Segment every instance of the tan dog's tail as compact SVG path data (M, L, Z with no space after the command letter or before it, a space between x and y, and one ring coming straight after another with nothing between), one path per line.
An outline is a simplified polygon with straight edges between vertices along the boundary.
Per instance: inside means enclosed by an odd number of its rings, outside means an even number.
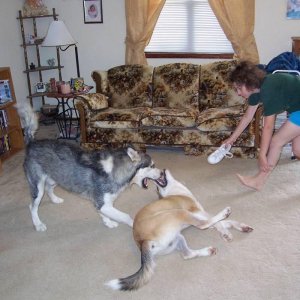
M150 249L149 245L149 241L143 241L141 248L141 266L139 270L135 273L125 278L121 278L112 280L106 283L106 285L115 290L129 291L138 289L149 282L154 272L155 262L154 264L153 255Z

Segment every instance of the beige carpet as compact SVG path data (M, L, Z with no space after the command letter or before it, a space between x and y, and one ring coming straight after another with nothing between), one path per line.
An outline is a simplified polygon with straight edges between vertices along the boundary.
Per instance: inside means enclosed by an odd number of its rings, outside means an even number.
M150 149L150 153L159 167L170 169L177 179L185 183L200 200L208 212L215 213L227 206L231 206L232 212L231 218L244 222L254 227L254 231L249 234L232 231L235 239L230 243L224 242L214 230L201 231L194 228L188 228L184 232L190 246L194 249L212 245L218 248L217 256L200 258L184 261L177 252L156 258L157 267L153 278L150 283L137 292L128 293L111 291L102 284L111 279L132 274L140 267L140 257L139 252L133 241L131 229L124 224L115 229L109 229L102 224L96 211L90 202L57 187L57 194L65 199L64 204L52 204L46 195L40 207L40 218L49 226L45 233L36 232L33 228L28 207L30 201L29 190L22 171L23 152L17 155L3 164L3 170L0 180L0 299L28 299L32 300L57 299L144 299L189 299L222 300L226 299L261 300L300 299L300 163L283 158L262 192L254 192L241 186L235 176L236 171L245 174L253 174L256 169L256 160L227 159L214 166L207 164L204 157L185 156L181 151L156 150ZM152 185L148 192L135 187L124 192L116 202L116 206L133 216L144 205L157 198Z

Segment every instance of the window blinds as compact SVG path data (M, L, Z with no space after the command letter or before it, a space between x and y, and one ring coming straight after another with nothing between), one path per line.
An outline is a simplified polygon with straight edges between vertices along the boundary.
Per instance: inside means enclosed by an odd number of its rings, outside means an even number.
M144 52L157 52L202 53L234 53L230 42L227 39L214 14L211 9L207 0L167 0L160 15L149 44L146 48Z

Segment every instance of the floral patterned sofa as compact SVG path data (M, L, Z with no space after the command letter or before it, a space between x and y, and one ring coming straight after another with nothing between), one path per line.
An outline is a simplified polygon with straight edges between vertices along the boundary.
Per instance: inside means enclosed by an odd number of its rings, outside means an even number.
M137 148L145 150L146 146L163 146L182 147L186 153L195 155L208 154L220 146L221 142L229 136L238 123L246 108L245 101L236 95L227 78L230 71L236 64L236 60L230 60L200 65L187 63L173 63L155 67L143 65L123 65L112 68L107 71L92 71L92 77L96 84L96 92L78 97L76 106L79 112L80 118L81 142L85 148L94 149L106 147L119 147L130 143ZM258 112L253 121L239 138L231 151L241 157L255 157L259 143L260 114Z

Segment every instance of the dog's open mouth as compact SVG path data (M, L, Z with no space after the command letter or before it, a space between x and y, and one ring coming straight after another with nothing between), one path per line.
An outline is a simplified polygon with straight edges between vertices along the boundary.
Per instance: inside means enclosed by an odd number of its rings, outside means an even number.
M167 185L167 180L165 170L164 170L160 173L160 177L157 179L149 178L147 177L142 180L142 185L144 189L147 189L148 187L148 179L151 180L153 180L158 186L162 187L166 187Z

